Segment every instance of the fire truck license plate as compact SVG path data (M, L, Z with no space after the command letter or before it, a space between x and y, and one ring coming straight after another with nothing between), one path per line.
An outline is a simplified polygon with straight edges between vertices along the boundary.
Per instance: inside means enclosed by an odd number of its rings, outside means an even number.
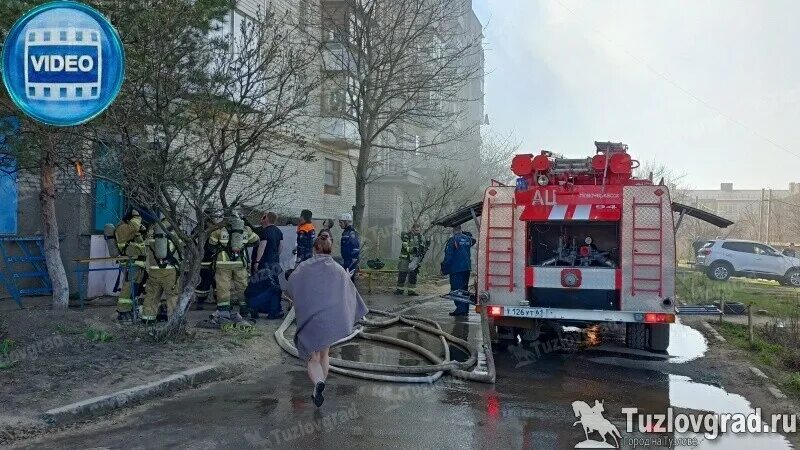
M511 307L504 307L504 315L513 317L532 318L541 318L545 317L546 308L533 308Z

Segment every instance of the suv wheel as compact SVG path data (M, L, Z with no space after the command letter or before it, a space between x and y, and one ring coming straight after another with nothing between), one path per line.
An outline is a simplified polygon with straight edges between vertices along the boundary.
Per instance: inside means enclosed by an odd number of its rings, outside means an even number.
M727 281L733 274L733 268L729 263L725 262L714 262L709 268L707 273L708 277L713 280L720 281Z
M785 281L785 285L795 287L800 287L800 270L796 269L792 269L786 274Z

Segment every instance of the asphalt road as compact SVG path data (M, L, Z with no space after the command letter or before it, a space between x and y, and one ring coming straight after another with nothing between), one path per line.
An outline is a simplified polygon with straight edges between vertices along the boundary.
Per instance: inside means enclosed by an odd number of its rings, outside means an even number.
M675 326L670 357L652 357L624 351L611 344L585 350L564 352L546 342L536 349L497 352L498 375L496 386L444 379L433 385L405 385L362 381L333 375L329 378L325 404L318 410L310 401L311 388L303 366L290 357L247 378L214 384L147 405L104 422L18 444L23 448L304 448L363 449L386 448L489 448L506 449L529 448L573 448L580 443L602 443L600 433L591 430L586 435L573 410L573 402L582 401L591 406L603 401L602 416L620 432L619 442L623 448L633 448L633 438L661 438L661 448L672 438L696 448L789 448L788 441L778 434L723 435L710 441L701 434L671 432L650 434L626 431L626 417L620 409L630 407L654 413L664 413L670 405L678 412L751 412L750 403L742 397L679 374L681 366L701 357L706 345L700 334L684 326ZM468 319L454 319L446 315L453 305L436 299L414 307L407 312L435 318L448 331L477 343L480 338L479 317L472 313ZM346 345L337 351L346 358L380 362L399 361L408 364L419 364L414 355L361 342ZM408 328L395 328L391 333L437 349L437 341ZM384 307L393 300L375 296L372 303ZM603 336L606 343L620 336ZM614 444L611 434L604 435L608 443ZM266 345L274 345L270 336Z

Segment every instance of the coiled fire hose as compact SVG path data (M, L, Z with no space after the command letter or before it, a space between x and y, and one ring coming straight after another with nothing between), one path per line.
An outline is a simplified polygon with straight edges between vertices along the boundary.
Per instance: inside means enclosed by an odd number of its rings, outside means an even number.
M487 372L470 371L477 364L478 352L477 347L464 340L443 331L438 323L430 319L416 316L409 316L371 309L369 314L384 317L380 319L371 319L366 317L359 322L360 326L352 334L333 344L332 347L359 338L393 345L413 352L427 360L431 364L415 366L384 364L347 360L339 358L330 358L330 370L335 373L368 380L408 383L433 383L445 375L467 380L495 384L496 374L492 352L486 307L480 308L482 337L482 350L486 358ZM444 359L422 346L394 337L371 333L364 330L384 328L400 324L409 326L420 332L424 332L438 337L444 349ZM274 334L276 341L282 349L298 359L298 352L293 343L285 337L285 332L295 319L295 312L292 308ZM465 350L470 356L464 361L450 360L449 343Z

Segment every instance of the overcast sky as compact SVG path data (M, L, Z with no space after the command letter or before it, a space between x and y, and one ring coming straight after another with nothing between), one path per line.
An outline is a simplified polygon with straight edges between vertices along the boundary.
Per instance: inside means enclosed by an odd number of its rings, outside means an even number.
M486 30L486 108L493 129L502 132L513 131L529 153L545 148L575 157L592 154L594 140L624 141L636 159L663 163L686 176L685 183L694 188L718 188L720 182L732 181L737 188L788 188L789 181L800 181L800 8L798 1L704 0L474 0L474 8Z

